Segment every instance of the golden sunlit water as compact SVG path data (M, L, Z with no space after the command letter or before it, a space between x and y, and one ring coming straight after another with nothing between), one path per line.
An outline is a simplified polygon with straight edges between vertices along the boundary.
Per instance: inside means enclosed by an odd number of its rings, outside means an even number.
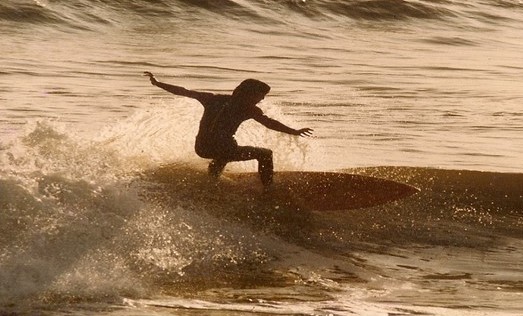
M267 315L519 315L523 311L522 224L523 198L523 110L523 4L518 0L452 1L376 0L238 1L123 1L3 0L0 9L0 314L89 315ZM260 105L266 114L295 128L314 128L313 138L298 138L271 131L254 122L244 122L237 134L238 143L272 148L277 171L341 171L389 179L417 187L421 192L403 200L364 209L323 212L272 204L265 199L247 198L239 192L220 192L220 184L207 190L194 183L194 176L205 171L207 162L194 153L194 139L203 107L198 102L170 94L151 85L143 71L152 71L159 80L206 92L229 93L245 78L255 78L271 84L271 92ZM170 174L187 185L175 189L142 176L168 164ZM229 164L225 173L256 170L254 162Z

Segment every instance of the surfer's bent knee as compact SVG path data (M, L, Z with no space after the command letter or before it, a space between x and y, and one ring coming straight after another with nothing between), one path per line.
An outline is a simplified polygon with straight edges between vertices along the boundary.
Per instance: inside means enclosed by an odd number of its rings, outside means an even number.
M269 149L265 148L260 148L262 156L261 158L265 159L269 159L272 160L273 156L273 151Z

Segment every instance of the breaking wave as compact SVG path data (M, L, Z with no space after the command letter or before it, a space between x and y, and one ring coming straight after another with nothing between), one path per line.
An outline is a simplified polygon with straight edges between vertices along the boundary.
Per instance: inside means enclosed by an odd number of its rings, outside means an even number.
M167 161L161 149L148 156L139 149L153 140L158 124L166 109L161 107L156 110L138 113L101 133L98 138L85 140L51 123L37 123L32 131L9 143L3 144L0 153L1 168L0 185L0 270L0 306L17 306L71 302L117 302L125 298L141 298L162 293L187 293L219 286L241 287L292 282L298 275L286 273L293 265L314 266L316 261L335 262L340 252L346 265L348 255L354 251L384 251L388 246L413 243L433 246L488 247L504 236L518 236L523 226L522 174L390 167L355 169L346 171L396 180L419 187L422 192L404 200L367 209L321 213L282 207L275 210L269 202L244 200L241 195L202 186L206 165L187 157L192 149L189 144L178 147L178 155ZM170 161L170 175L188 182L184 188L175 190L144 175ZM375 270L370 263L352 263L352 282L360 282ZM132 127L141 143L133 147L126 137Z

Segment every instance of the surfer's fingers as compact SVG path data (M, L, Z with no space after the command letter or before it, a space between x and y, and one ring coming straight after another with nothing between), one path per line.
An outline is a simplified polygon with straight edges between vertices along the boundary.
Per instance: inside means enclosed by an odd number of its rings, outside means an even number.
M305 128L300 131L300 136L305 137L307 137L312 136L312 132L313 130L309 128Z

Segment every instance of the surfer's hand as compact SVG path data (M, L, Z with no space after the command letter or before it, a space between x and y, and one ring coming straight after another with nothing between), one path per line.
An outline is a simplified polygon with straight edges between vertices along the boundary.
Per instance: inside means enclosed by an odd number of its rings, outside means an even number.
M304 128L296 131L296 135L303 137L308 137L312 136L312 134L313 130L309 128Z
M151 84L156 86L156 85L158 82L154 76L151 72L145 71L144 74L144 76L149 76L149 78L151 82Z

